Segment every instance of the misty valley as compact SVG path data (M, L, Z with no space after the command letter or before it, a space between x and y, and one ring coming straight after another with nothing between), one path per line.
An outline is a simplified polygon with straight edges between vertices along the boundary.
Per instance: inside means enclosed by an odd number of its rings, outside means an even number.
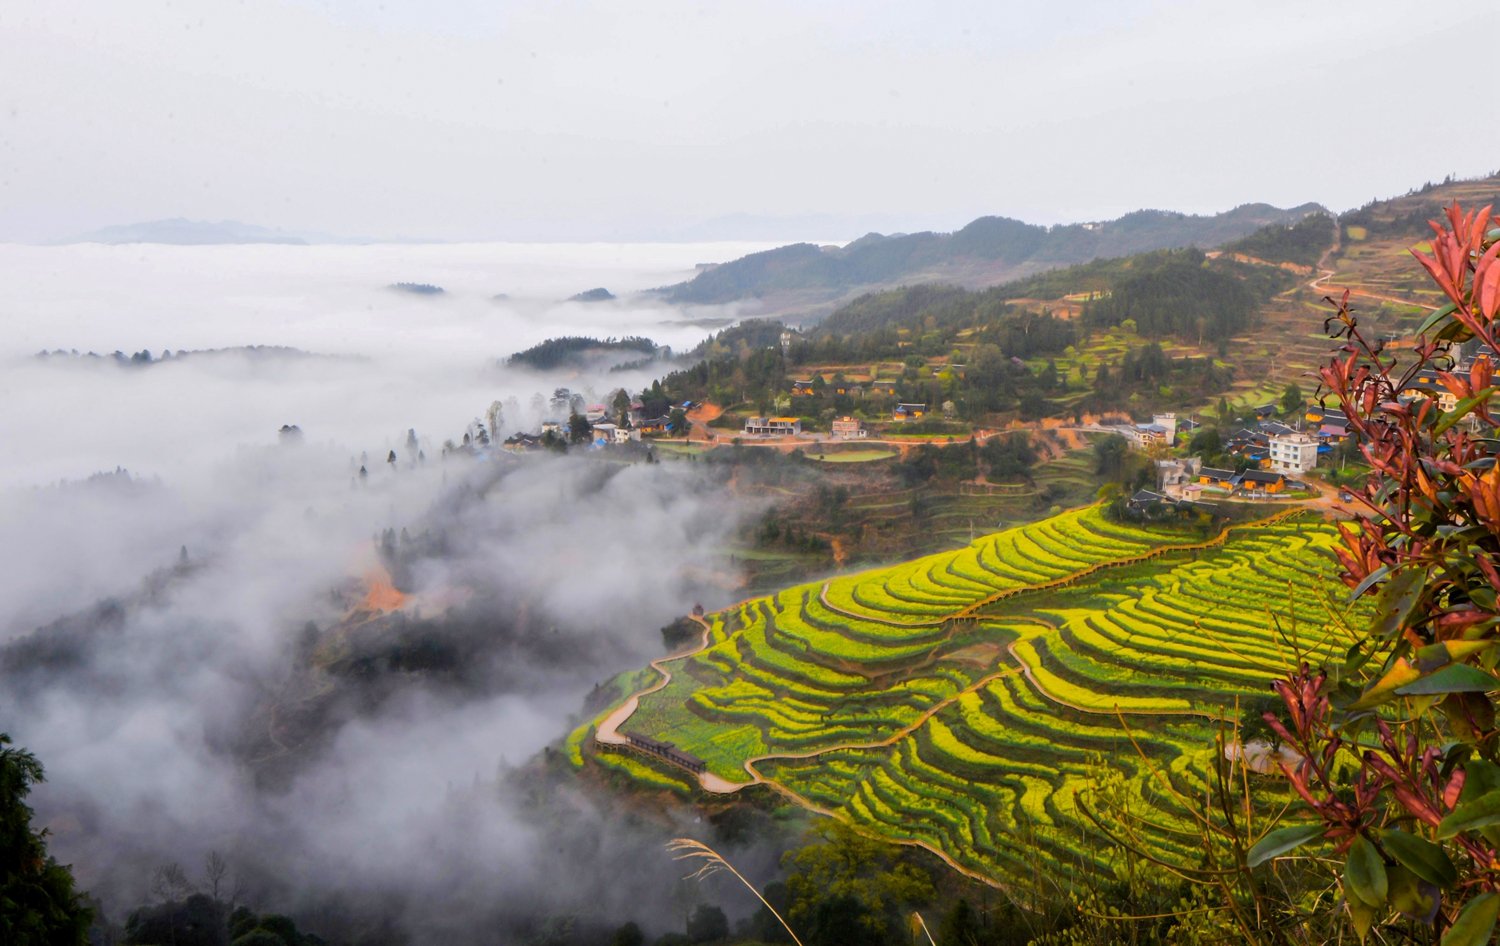
M1500 170L1433 162L1494 160L1498 124L1470 101L1457 56L1500 30L1500 10L1470 3L935 5L812 4L143 2L8 0L0 12L0 861L0 946L1376 946L1485 946L1500 934Z

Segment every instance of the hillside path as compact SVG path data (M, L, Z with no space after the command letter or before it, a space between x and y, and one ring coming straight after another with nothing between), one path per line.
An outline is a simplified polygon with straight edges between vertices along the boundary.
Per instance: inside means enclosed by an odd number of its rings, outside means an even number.
M680 660L700 652L708 647L711 625L701 617L693 616L703 627L700 643L696 647L651 661L650 666L662 676L655 684L634 694L599 723L594 736L596 741L611 745L630 746L629 739L619 733L619 727L638 709L640 698L663 689L671 683L672 673L665 665L669 661ZM726 794L735 792L749 784L731 782L715 774L706 771L698 774L699 782L705 790L715 793Z

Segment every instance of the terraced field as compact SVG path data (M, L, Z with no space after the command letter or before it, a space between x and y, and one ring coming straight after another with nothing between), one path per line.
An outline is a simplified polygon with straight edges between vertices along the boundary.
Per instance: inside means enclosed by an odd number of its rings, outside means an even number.
M1331 657L1348 647L1348 621L1330 550L1337 536L1329 525L1294 514L1211 534L1120 525L1091 507L985 537L962 549L883 569L788 589L714 616L705 649L670 663L670 684L644 697L623 728L672 743L703 760L712 774L743 785L763 780L807 806L887 837L928 847L968 873L998 882L1034 877L1036 871L1118 870L1123 856L1083 814L1102 794L1140 817L1138 829L1162 858L1188 863L1200 856L1185 799L1201 799L1216 734L1246 697L1265 697L1268 682L1295 660Z

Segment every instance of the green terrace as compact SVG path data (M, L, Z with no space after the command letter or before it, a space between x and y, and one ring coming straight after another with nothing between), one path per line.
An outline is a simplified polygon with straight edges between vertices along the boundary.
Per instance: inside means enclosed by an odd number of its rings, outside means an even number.
M1351 622L1330 550L1338 537L1331 526L1294 512L1212 533L1114 523L1096 505L986 536L954 551L781 591L714 615L706 648L670 662L671 683L642 697L627 726L704 760L710 773L735 784L767 783L800 803L884 837L928 847L974 875L999 883L1023 880L1040 867L1055 872L1120 870L1122 854L1102 839L1084 809L1103 792L1128 811L1155 849L1187 865L1199 851L1187 799L1202 799L1216 733L1240 717L1245 700L1266 698L1269 682L1301 658L1316 663L1344 652ZM601 755L599 763L650 788L672 788L692 777L654 764L629 764ZM592 723L575 733L572 741L585 746ZM1273 800L1284 794L1273 779L1266 792Z

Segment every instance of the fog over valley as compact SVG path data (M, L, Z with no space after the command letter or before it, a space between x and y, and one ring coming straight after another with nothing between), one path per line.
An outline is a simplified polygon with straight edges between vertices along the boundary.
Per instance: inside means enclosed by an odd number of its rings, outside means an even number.
M1456 64L1492 60L1500 4L1390 0L1012 3L380 0L0 0L0 946L1160 946L1371 942L1475 946L1500 940L1500 401L1500 122Z
M144 476L217 461L240 443L268 443L281 424L299 424L310 440L372 451L395 446L410 427L440 443L496 399L552 392L545 380L498 371L496 361L552 336L640 334L678 350L690 347L736 314L725 307L687 309L628 299L630 293L690 277L695 264L734 258L763 245L577 245L472 244L464 245L346 247L102 245L55 247L0 246L0 276L11 289L0 308L7 330L0 345L4 366L0 430L17 448L0 461L0 485L48 483L122 465ZM226 357L169 365L131 377L102 367L29 360L31 354L59 349L102 354L194 350L256 345L288 346L324 359ZM639 374L562 381L573 389L637 387L649 377ZM620 299L600 304L562 301L596 286L610 289ZM389 288L400 282L440 287L442 294L422 295Z
M730 308L690 310L631 300L632 292L684 278L696 263L750 251L743 246L0 247L0 273L9 285L0 398L0 600L0 719L15 738L47 760L48 786L35 800L57 855L110 910L127 909L148 896L153 866L179 862L192 872L210 849L225 855L246 891L301 905L336 925L343 914L423 930L421 942L506 915L518 903L622 915L654 889L648 878L675 870L664 855L613 885L559 882L636 854L628 828L608 828L588 801L550 799L549 815L526 814L509 771L564 735L597 684L662 652L659 628L695 605L727 604L733 583L718 552L744 512L691 464L614 463L596 456L444 453L502 401L501 437L555 415L553 389L565 386L595 404L619 386L637 392L663 369L539 372L503 366L504 357L553 335L644 336L682 351L736 315ZM591 287L608 287L619 299L589 303L560 301ZM396 281L441 286L441 294L398 291ZM150 365L111 357L151 351Z

